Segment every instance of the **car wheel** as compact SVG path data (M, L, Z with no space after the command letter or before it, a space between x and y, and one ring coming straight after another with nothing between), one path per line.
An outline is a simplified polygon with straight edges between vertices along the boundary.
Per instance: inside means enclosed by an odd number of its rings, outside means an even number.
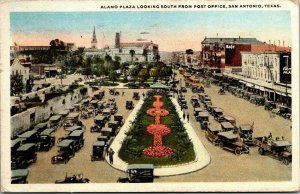
M285 159L284 157L283 162L285 165L289 165L289 161L286 157Z
M235 151L235 155L241 155L241 151L240 148L236 148Z
M221 143L220 141L219 146L221 149L224 149L224 145L222 141Z
M263 148L259 148L258 151L260 155L264 155L264 151Z

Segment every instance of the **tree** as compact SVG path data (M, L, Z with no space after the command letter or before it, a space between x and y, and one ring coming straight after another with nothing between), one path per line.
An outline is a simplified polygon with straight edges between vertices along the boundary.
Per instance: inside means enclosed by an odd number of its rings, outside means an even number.
M158 72L156 67L154 67L150 69L150 73L149 73L151 77L155 80L157 80Z
M114 60L120 63L121 61L121 57L117 56L116 57L115 55Z
M118 73L117 75L116 71L110 71L109 75L109 79L114 83L118 78Z
M139 78L141 82L143 82L147 81L147 78L148 80L150 76L149 75L149 71L148 73L147 69L141 69L138 75Z
M23 80L23 76L18 74L14 74L16 75L12 75L11 78L11 96L16 95L22 93L24 85Z
M127 62L123 62L125 63L122 63L120 67L122 72L124 75L124 82L127 82L127 72L130 64Z
M131 49L129 52L131 56L131 62L133 62L133 59L135 55L135 50Z
M155 54L157 55L153 55L155 56L153 57L155 62L156 62L157 64L160 59L160 55L159 54Z

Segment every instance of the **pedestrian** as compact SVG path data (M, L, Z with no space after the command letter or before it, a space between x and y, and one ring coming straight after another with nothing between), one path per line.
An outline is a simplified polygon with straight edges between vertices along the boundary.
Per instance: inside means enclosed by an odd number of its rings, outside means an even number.
M285 136L282 136L282 140L285 140L284 137Z
M122 96L124 96L124 91L122 91Z
M183 106L181 106L181 111L183 111Z
M189 113L187 113L187 122L189 122Z
M270 131L268 138L268 139L272 139L272 133Z
M107 143L105 146L105 152L107 157L109 154L109 152L108 147L109 147Z
M185 116L186 116L184 111L183 114L183 120L185 120Z
M113 164L113 156L115 152L114 152L112 148L110 148L109 153L109 160L110 164Z
M145 97L145 93L143 91L142 95L144 99Z

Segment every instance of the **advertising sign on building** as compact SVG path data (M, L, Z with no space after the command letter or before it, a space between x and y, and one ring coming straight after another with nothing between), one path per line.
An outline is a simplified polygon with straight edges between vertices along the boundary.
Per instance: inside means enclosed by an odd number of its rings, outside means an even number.
M291 53L281 53L280 58L280 82L285 83L291 83Z

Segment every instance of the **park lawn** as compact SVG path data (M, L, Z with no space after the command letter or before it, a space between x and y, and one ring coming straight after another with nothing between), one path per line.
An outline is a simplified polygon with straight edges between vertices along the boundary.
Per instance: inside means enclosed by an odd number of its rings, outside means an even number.
M169 156L158 158L153 158L145 156L142 153L143 149L152 145L153 143L153 136L146 131L147 126L154 123L154 117L147 115L146 112L148 109L153 108L154 96L149 96L145 101L140 110L137 114L137 117L133 123L130 129L127 133L127 136L123 142L121 148L119 152L119 157L124 161L130 164L153 164L157 166L175 165L180 164L187 163L195 160L195 154L192 143L187 135L186 130L183 126L177 113L174 106L169 98L165 96L161 99L164 104L163 108L169 111L169 115L165 117L161 117L161 124L165 124L171 129L171 133L163 137L163 144L172 148L175 150L175 153Z

